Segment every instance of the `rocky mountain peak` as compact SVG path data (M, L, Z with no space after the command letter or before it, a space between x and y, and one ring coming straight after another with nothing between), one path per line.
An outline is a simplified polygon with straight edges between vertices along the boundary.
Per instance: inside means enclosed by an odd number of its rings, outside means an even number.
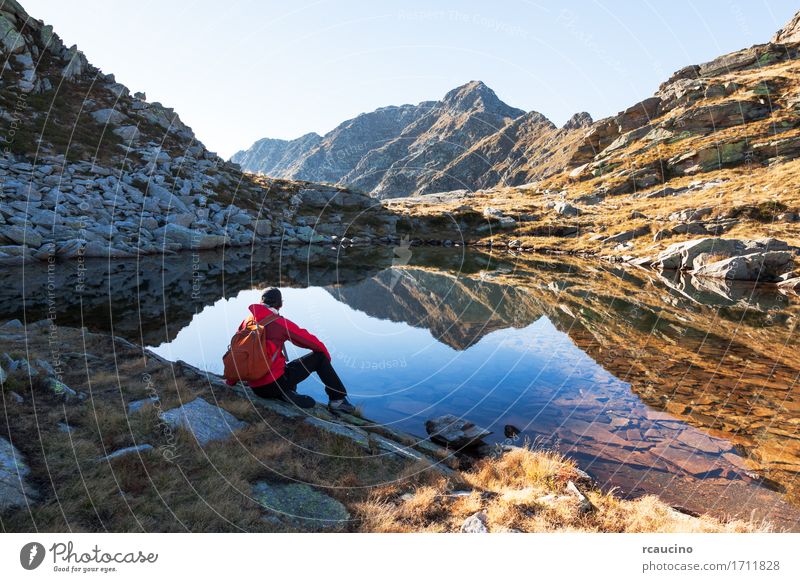
M771 38L770 42L778 44L783 44L800 42L800 11L798 11L789 21L786 25L776 32L776 34Z
M526 113L522 110L511 107L499 99L493 90L479 80L474 80L452 90L447 93L441 102L445 108L463 112L483 111L504 117L516 118Z
M576 129L589 127L593 122L591 115L587 112L578 112L573 115L564 125L562 129L568 130L572 130Z

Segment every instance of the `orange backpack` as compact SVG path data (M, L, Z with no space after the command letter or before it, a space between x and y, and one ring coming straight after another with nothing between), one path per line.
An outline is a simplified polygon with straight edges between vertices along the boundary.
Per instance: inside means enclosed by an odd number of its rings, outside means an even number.
M268 374L280 351L276 347L271 356L267 353L266 326L277 319L280 315L272 314L259 321L251 317L244 328L234 334L227 351L223 357L224 370L223 375L227 380L251 382L259 380Z

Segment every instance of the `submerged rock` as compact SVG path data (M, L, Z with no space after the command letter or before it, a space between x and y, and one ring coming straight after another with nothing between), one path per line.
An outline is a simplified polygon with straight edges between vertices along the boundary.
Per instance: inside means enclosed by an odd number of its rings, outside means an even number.
M270 517L275 518L286 525L307 531L332 531L344 529L350 519L350 515L345 506L335 499L308 485L299 483L281 484L261 481L254 484L252 488L252 494L255 500L270 513Z
M186 404L162 413L159 417L173 428L184 428L193 434L200 445L204 446L212 441L229 438L233 432L243 429L248 425L220 407L210 404L201 398L197 398Z
M482 439L491 434L491 431L478 426L464 419L459 418L453 415L446 415L426 421L425 427L432 440L457 449L482 444Z

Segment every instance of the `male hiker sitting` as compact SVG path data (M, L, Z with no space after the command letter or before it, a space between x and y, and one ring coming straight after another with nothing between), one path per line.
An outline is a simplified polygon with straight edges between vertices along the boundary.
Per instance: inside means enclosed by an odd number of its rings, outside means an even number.
M328 408L334 412L354 413L355 408L347 399L346 389L331 364L331 357L325 345L316 337L287 319L280 316L278 312L282 305L282 295L278 288L270 288L263 293L261 304L249 305L251 315L243 321L231 342L231 347L223 359L225 366L225 379L230 386L243 379L259 397L285 400L301 408L312 408L315 403L313 397L296 393L297 384L306 379L312 372L316 372L325 387L329 400ZM288 363L284 344L287 340L299 347L309 349L313 352Z

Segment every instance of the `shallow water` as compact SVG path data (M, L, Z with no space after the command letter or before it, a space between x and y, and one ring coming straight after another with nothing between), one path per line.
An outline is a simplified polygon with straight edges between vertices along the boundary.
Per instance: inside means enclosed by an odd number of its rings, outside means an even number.
M797 508L786 499L796 499L798 466L798 415L797 304L773 291L746 287L710 288L689 280L559 258L527 260L464 253L463 249L416 250L410 262L400 260L388 250L288 255L265 251L259 256L210 254L187 261L148 259L138 264L93 264L89 270L91 285L59 302L59 323L107 329L148 346L163 356L218 373L230 335L267 285L280 284L284 290L284 315L319 336L331 350L334 365L366 417L423 436L425 420L450 412L493 430L490 441L503 442L505 424L521 429L520 439L556 448L571 456L603 485L630 496L655 492L673 504L693 511L771 519L779 527L799 529ZM33 321L46 305L46 275L31 269L16 279L26 282L27 318ZM61 289L73 289L77 273L65 264L54 274ZM7 287L0 297L5 317L20 316ZM300 385L300 390L324 401L324 389L314 378ZM290 346L291 358L303 354Z

